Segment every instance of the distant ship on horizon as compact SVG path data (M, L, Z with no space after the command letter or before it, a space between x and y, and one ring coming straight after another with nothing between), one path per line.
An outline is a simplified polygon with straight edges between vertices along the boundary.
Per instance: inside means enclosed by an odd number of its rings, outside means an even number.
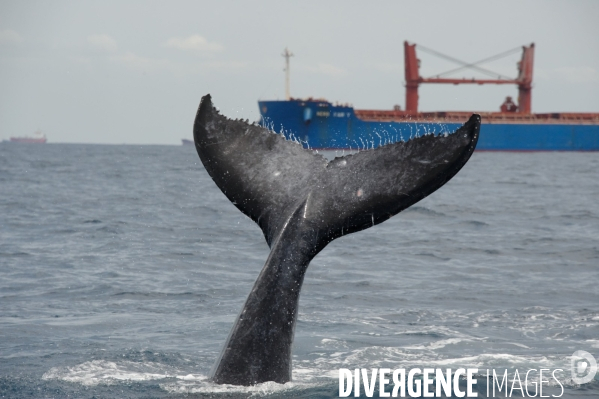
M186 139L182 139L182 145L193 145L195 144L193 140Z
M34 133L33 137L28 136L22 137L10 137L10 142L24 143L37 144L43 144L47 142L46 136L39 129Z

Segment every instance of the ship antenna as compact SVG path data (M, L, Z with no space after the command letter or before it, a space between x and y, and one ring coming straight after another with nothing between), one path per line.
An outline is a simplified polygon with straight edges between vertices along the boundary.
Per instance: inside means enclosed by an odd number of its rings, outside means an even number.
M286 58L285 59L286 64L284 70L286 74L285 86L286 94L286 100L290 100L291 99L290 92L290 64L289 60L292 55L293 57L293 53L290 52L287 47L286 47L283 54L281 55Z

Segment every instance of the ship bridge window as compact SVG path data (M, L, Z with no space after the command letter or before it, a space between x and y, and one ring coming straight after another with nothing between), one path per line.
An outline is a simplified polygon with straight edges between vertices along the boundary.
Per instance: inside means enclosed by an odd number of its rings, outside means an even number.
M305 109L304 107L303 116L304 122L308 124L311 121L313 112L312 113L312 109L308 107L306 107Z

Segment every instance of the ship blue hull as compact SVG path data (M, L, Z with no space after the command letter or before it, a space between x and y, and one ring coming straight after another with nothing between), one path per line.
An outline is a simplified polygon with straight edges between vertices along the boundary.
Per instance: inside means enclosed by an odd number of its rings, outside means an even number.
M371 148L425 134L442 134L454 132L462 124L458 123L436 123L422 121L392 122L367 121L358 118L351 106L336 106L324 101L313 101L292 100L288 101L260 101L259 106L263 124L277 132L282 132L288 137L298 140L307 148L322 149L358 149ZM500 151L599 151L599 124L564 124L548 123L544 124L524 123L484 123L483 119L477 150Z

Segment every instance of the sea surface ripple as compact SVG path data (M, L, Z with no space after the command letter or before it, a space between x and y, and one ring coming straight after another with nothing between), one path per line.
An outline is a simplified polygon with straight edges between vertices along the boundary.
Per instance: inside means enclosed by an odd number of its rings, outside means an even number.
M283 385L268 383L249 388L213 385L206 378L269 252L260 229L228 201L204 170L193 147L58 144L32 145L1 143L0 148L0 398L286 397L325 398L338 396L338 368L469 367L520 370L562 367L566 397L599 397L599 378L581 387L569 380L570 354L581 349L599 357L599 153L477 153L453 180L429 197L381 225L334 241L313 260L306 276L301 298L293 355L293 382Z

